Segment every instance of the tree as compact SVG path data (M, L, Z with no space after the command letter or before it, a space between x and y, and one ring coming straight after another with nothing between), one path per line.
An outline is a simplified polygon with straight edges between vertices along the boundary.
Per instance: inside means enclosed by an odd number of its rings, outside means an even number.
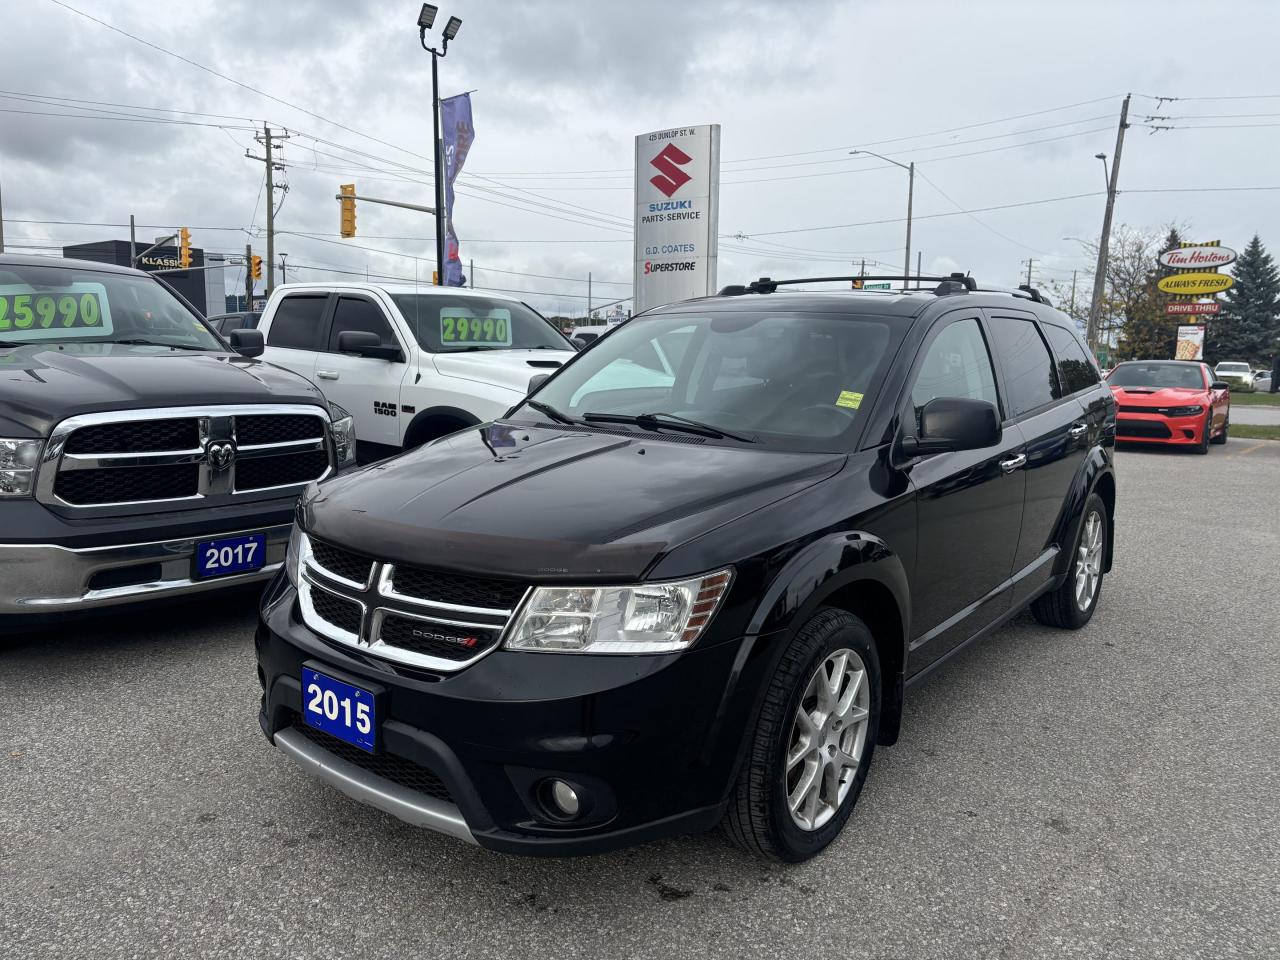
M1158 263L1158 255L1153 254L1142 282L1134 291L1129 303L1125 305L1120 341L1117 348L1118 359L1172 359L1175 355L1178 318L1167 315L1164 307L1173 299L1158 289L1159 279L1177 272ZM1160 253L1179 247L1183 241L1177 228L1171 226L1167 236L1159 248Z
M1274 352L1279 348L1275 339L1280 335L1280 271L1261 243L1259 236L1255 235L1241 254L1233 269L1235 285L1226 292L1223 312L1216 317L1210 318L1206 339L1206 357L1215 362L1223 360L1242 360L1253 363L1270 362Z

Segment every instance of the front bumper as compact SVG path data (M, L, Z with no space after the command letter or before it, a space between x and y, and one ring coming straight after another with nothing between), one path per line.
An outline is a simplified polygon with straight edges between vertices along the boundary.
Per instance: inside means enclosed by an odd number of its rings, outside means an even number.
M234 529L213 533L144 542L127 542L88 547L72 547L49 543L0 543L0 615L48 615L92 610L164 597L180 597L268 579L283 563L291 526L278 524ZM266 533L265 565L261 570L208 579L195 578L195 555L197 542L249 533Z
M1188 416L1170 417L1154 413L1144 414L1127 412L1117 416L1116 441L1122 443L1148 443L1197 446L1203 443L1203 436L1206 425L1206 413Z
M259 722L268 738L309 772L352 797L410 822L498 851L553 856L595 853L663 836L709 829L719 821L766 668L767 638L734 639L680 655L586 656L497 650L455 675L434 675L397 666L318 638L301 623L294 589L282 574L266 590L256 642L263 695ZM379 720L379 753L371 756L314 731L302 724L302 665L374 692ZM551 816L540 800L539 784L551 776L570 782L583 800L583 814L574 822ZM421 790L400 769L419 769L438 779L440 790Z

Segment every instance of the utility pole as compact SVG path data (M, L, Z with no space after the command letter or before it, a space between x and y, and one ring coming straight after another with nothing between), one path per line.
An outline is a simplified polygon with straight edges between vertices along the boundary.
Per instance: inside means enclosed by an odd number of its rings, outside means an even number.
M908 202L906 232L906 250L904 275L909 275L910 269L911 236L912 226L912 214L914 179L914 162L911 161L908 168L909 180ZM904 279L904 291L907 283Z
M917 251L917 257L916 288L917 290L921 288L922 262L922 252Z
M1020 263L1025 263L1027 267L1026 286L1032 286L1032 275L1035 258L1029 258L1024 261L1020 261Z
M468 278L468 286L474 289L474 260L473 258L469 260Z
M859 271L858 276L865 276L865 257L860 262Z
M1106 281L1109 249L1109 241L1123 145L1131 96L1127 94L1123 102L1119 122L1115 150L1112 162L1094 282L1086 333L1087 343L1096 353L1102 304Z
M1075 319L1076 303L1077 270L1073 270L1072 275L1069 313L1073 320Z
M130 266L136 265L137 256L136 241L136 233L135 216L130 213Z
M285 165L274 161L273 152L276 140L282 141L279 146L283 147L283 141L291 136L287 134L273 134L270 127L264 123L263 135L255 135L254 139L263 145L265 156L257 156L246 150L246 157L257 160L265 164L266 190L268 203L266 212L267 220L267 233L266 237L267 247L267 275L265 292L269 295L274 286L274 219L276 206L274 199L274 171L284 171ZM287 190L287 185L282 184L280 189Z
M246 244L245 251L245 311L253 311L253 303L252 249L250 244Z
M3 211L2 194L0 194L0 253L4 253L3 219Z
M592 273L589 271L588 278L587 312L587 318L590 319L592 315Z

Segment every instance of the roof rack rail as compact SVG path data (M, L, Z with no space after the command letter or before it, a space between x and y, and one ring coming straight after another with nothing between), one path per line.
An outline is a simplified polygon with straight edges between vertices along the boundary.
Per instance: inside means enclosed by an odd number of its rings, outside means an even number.
M925 276L879 275L811 277L775 280L766 276L746 285L730 285L720 289L719 296L737 296L753 293L766 294L775 292L779 286L823 282L886 281L899 281L905 284L911 281L935 283L940 286L931 291L937 295L978 290L976 279L964 274L953 273L948 276Z

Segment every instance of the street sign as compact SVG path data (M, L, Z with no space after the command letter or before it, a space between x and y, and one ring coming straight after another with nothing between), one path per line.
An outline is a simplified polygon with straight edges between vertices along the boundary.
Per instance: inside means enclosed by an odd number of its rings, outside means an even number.
M1221 304L1215 300L1205 302L1175 302L1166 304L1165 309L1166 315L1191 315L1195 316L1202 315L1214 315L1219 313L1221 309Z
M1185 269L1216 270L1233 262L1237 256L1235 251L1225 247L1208 244L1200 244L1170 249L1160 254L1159 263L1164 266L1172 268Z
M864 283L861 289L868 290L887 290L891 289L891 282L874 282L872 283Z
M1160 290L1166 293L1178 295L1211 295L1227 290L1234 284L1234 280L1228 275L1209 272L1191 272L1170 275L1160 279L1157 285Z

